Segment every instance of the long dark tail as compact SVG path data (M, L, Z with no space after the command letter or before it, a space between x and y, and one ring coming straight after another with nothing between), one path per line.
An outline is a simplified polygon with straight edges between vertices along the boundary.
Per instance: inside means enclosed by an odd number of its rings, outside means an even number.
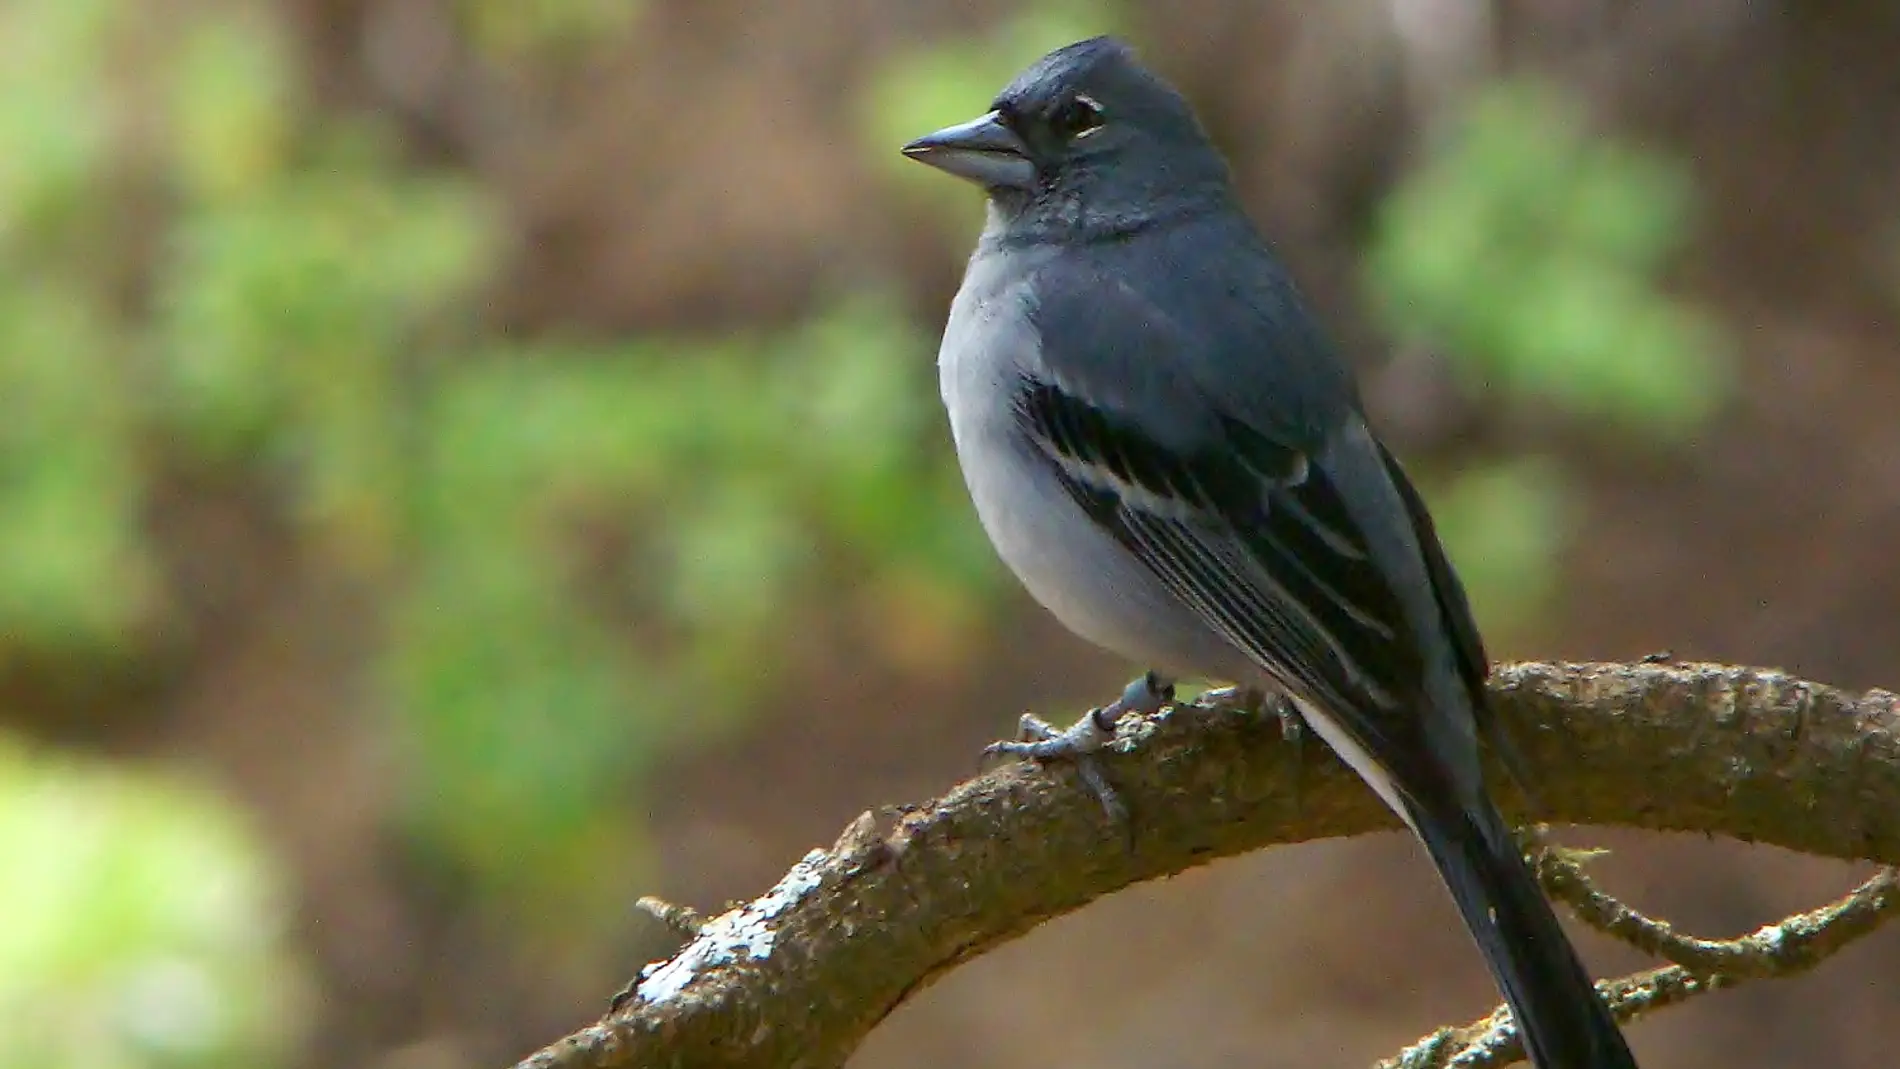
M1502 818L1489 804L1483 804L1480 811L1443 815L1414 813L1417 829L1513 1013L1528 1055L1540 1069L1635 1069L1637 1065L1619 1029L1573 949Z

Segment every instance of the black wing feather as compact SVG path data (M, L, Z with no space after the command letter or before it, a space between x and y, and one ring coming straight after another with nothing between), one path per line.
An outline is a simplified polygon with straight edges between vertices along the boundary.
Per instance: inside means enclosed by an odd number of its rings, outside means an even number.
M1428 576L1450 639L1456 653L1461 676L1467 685L1477 706L1482 708L1485 696L1484 685L1489 673L1489 662L1463 586L1445 555L1429 513L1421 497L1397 461L1381 442L1379 452L1387 471L1404 505L1423 555Z
M1048 382L1024 380L1016 399L1025 434L1044 454L1074 500L1153 569L1161 580L1211 626L1283 684L1331 709L1357 712L1353 725L1377 754L1403 753L1415 720L1403 707L1422 699L1424 664L1402 606L1332 479L1304 454L1228 419L1206 447L1187 454L1168 449L1122 420ZM1079 477L1075 470L1094 468L1143 493L1191 505L1193 513L1167 514L1142 507L1108 482Z
M1423 556L1426 570L1446 633L1452 645L1459 673L1469 694L1473 715L1480 731L1517 787L1536 805L1540 805L1526 763L1514 737L1493 714L1485 685L1489 672L1488 658L1463 586L1446 557L1426 505L1397 461L1381 443L1378 452L1404 505Z
M1445 629L1458 636L1461 675L1483 663L1467 618L1444 606L1463 605L1432 538L1419 534L1426 564L1393 556L1414 531L1365 529L1393 512L1363 495L1388 493L1387 488L1340 484L1340 473L1381 475L1379 458L1354 455L1338 469L1329 451L1357 415L1355 387L1278 265L1237 215L1219 214L1148 235L1139 254L1109 242L1073 251L1063 270L1040 273L1023 293L1042 350L1038 366L1014 384L1018 428L1079 506L1144 562L1168 589L1215 631L1277 681L1331 712L1408 795L1453 797L1470 786L1447 783L1452 771L1434 756L1433 721L1417 714L1428 706L1426 641ZM1436 629L1412 586L1429 577L1448 622ZM1419 525L1408 485L1398 490ZM1232 250L1233 257L1208 257L1209 246Z

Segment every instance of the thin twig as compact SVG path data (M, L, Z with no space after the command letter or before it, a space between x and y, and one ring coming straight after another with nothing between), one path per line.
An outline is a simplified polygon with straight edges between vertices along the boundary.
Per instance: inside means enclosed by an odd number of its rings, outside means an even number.
M1615 1018L1624 1022L1693 997L1754 979L1786 977L1806 972L1872 931L1900 911L1900 869L1884 868L1850 893L1825 907L1791 915L1744 936L1729 940L1706 940L1678 933L1669 924L1644 916L1596 888L1570 852L1544 849L1536 859L1539 877L1551 894L1567 903L1587 925L1675 963L1598 984ZM1508 1010L1501 1006L1486 1018L1462 1027L1441 1029L1378 1065L1378 1069L1494 1069L1521 1061L1526 1057Z
M654 896L643 896L636 903L636 907L663 923L670 930L688 941L701 933L705 922L701 915L691 907L666 901Z
M1900 904L1900 894L1895 894L1896 869L1882 869L1845 898L1821 909L1794 915L1747 935L1728 940L1707 940L1679 932L1670 923L1646 916L1598 889L1575 859L1562 851L1545 851L1537 860L1538 874L1547 891L1570 906L1575 915L1586 924L1641 950L1702 975L1720 975L1734 980L1781 976L1809 967L1838 951L1840 947L1879 926Z

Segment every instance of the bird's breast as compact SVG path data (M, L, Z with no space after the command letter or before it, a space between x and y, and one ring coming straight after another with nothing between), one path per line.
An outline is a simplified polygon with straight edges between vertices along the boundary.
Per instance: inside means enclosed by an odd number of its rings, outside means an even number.
M1146 668L1231 681L1248 681L1254 673L1237 651L1211 631L1130 552L1082 510L1057 479L1056 470L1025 433L1013 406L1024 375L1040 372L1039 344L1026 314L972 297L966 289L955 302L940 354L941 387L962 472L981 523L1001 558L1035 598L1073 632Z

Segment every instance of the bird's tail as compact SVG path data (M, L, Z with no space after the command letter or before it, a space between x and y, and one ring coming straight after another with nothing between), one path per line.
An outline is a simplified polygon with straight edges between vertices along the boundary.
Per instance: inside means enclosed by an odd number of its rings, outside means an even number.
M1527 1052L1539 1069L1636 1069L1636 1063L1618 1027L1572 947L1501 816L1487 803L1480 809L1443 816L1413 813L1417 829L1510 1007Z

